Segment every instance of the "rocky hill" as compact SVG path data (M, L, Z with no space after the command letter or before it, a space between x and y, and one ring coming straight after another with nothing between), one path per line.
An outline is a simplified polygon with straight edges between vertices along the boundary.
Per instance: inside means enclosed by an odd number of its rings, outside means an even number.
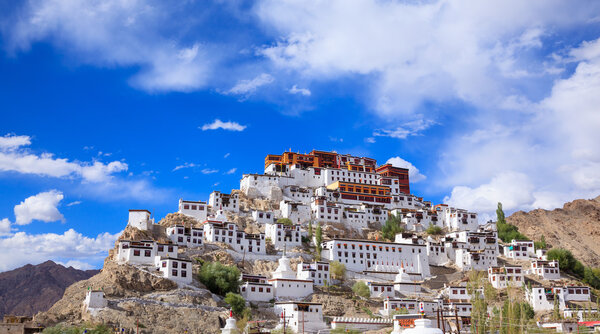
M581 199L566 203L563 207L551 211L549 210L538 209L528 212L519 211L507 218L507 222L517 226L520 232L538 241L543 234L547 243L553 247L558 247L568 249L584 264L596 267L600 267L600 195L594 199L587 200Z
M7 314L20 315L33 315L40 311L46 311L63 296L65 289L75 282L87 279L99 272L98 270L90 270L86 271L78 270L72 267L67 268L51 261L47 261L41 264L35 265L29 264L15 270L0 273L0 317Z

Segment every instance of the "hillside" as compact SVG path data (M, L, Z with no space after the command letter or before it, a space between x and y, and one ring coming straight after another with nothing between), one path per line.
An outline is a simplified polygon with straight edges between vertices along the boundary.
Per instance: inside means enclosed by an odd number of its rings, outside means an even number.
M563 208L558 208L554 210L537 209L529 212L518 211L507 218L507 222L517 226L520 232L537 240L543 235L549 245L570 250L576 257L586 265L590 265L596 267L600 266L600 195L594 199L586 200L580 199L564 204Z
M51 261L47 261L37 265L29 264L15 270L0 273L0 317L6 314L23 315L33 315L38 312L47 310L62 297L66 288L76 282L87 279L99 272L98 270L92 270L84 271L75 269L72 267L67 268Z

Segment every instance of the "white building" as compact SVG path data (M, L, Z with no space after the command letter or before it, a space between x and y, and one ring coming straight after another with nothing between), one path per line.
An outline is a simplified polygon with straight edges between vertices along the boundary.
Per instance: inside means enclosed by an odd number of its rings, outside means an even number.
M577 321L573 320L562 320L564 321L552 322L536 322L537 326L540 328L548 330L553 330L557 333L575 333L579 332L579 327Z
M275 220L274 214L272 212L262 211L253 210L252 213L252 218L256 223L261 225L273 223Z
M107 301L105 298L104 292L101 290L93 290L88 288L84 302L84 307L86 311L91 311L94 309L99 309L107 307Z
M400 267L399 272L396 276L393 284L394 290L404 294L418 294L421 290L421 282L415 282L411 277L405 270L404 266Z
M434 206L434 210L439 210L445 227L451 231L470 231L474 232L478 230L479 225L476 213L466 211L466 210L450 207L444 204Z
M556 280L560 279L559 261L553 260L555 261L533 260L531 262L531 273L545 280Z
M279 250L288 249L292 249L296 247L300 247L302 244L302 233L299 224L289 226L279 223L270 223L265 225L265 236L270 239L275 248Z
M467 231L448 233L445 242L446 253L449 259L455 263L460 268L465 271L474 270L485 271L491 266L497 266L498 247L497 238L497 232L493 231L479 231L477 232Z
M219 191L213 191L209 197L209 204L213 210L220 210L229 211L234 213L239 211L239 197L237 193L230 194L226 194Z
M519 287L523 286L524 282L523 271L521 267L515 266L506 266L502 267L488 267L488 279L494 288L499 289L504 289L508 287Z
M263 276L255 275L248 275L244 274L242 277L243 284L240 287L240 291L242 296L248 301L253 301L266 302L271 301L274 297L274 290L272 285L267 282L267 278Z
M274 296L278 298L303 298L313 293L313 281L309 279L301 279L297 278L296 274L291 268L289 259L284 255L279 260L279 265L275 272L272 273L272 279L267 280L274 287Z
M331 328L334 329L353 330L357 331L364 332L372 330L378 330L386 327L390 327L393 323L392 319L376 318L361 318L339 317L334 317L331 323Z
M237 252L245 252L259 254L266 254L265 236L263 233L257 234L249 234L242 231L238 231L236 223L215 221L206 221L204 225L203 224L204 237L207 242L222 242L228 244Z
M208 207L206 202L202 202L188 201L181 199L180 198L179 203L178 213L186 215L194 218L200 222L204 222L207 218L208 212Z
M299 202L285 200L281 200L280 205L281 217L290 219L294 224L301 224L307 222L311 220L311 209L310 204Z
M405 298L394 298L386 297L383 302L383 309L380 310L380 313L385 316L391 316L395 312L403 309L407 310L409 314L415 314L419 312L422 305L423 311L426 316L431 316L435 315L440 305L439 301L433 300L421 300Z
M350 239L334 239L323 243L322 258L332 261L337 261L345 265L348 271L360 272L365 271L384 271L396 273L403 264L408 272L421 274L422 278L430 276L428 259L425 245L417 244L398 243Z
M129 210L129 216L128 225L144 231L148 230L152 230L152 225L155 219L151 218L151 214L150 211L146 210Z
M469 302L472 297L469 293L467 288L463 286L447 286L440 292L440 297L443 297L452 303ZM483 298L483 289L478 289L474 292Z
M297 333L316 333L320 330L326 329L327 326L323 320L322 309L322 304L318 303L285 301L287 302L276 302L273 309L280 319L280 323L276 328L281 330L284 326Z
M290 186L283 187L283 195L284 201L296 202L297 203L302 203L306 205L309 205L311 201L313 195L313 191L309 188L301 187L294 185Z
M342 223L342 207L341 207L335 203L327 201L326 199L320 198L315 198L311 205L312 212L312 216L316 222Z
M428 237L426 243L428 260L430 265L441 266L447 264L450 260L447 254L445 245L443 241L437 241L430 237Z
M116 258L116 262L122 264L127 263L137 265L153 265L156 254L156 243L151 240L140 241L120 240L118 242Z
M394 283L368 281L366 283L370 291L370 298L384 298L388 297L392 298L395 297Z
M177 258L156 256L155 259L155 265L162 274L164 278L170 279L179 283L188 284L192 282L192 262L189 260Z
M526 298L535 311L545 311L554 309L554 306L556 299L560 310L563 310L567 308L567 302L572 301L590 301L591 297L591 292L589 287L574 286L554 287L542 287L538 286L526 290Z
M197 228L187 228L182 225L175 225L166 228L166 233L170 240L179 246L184 246L189 248L194 247L199 247L203 245L203 227Z
M297 278L305 280L312 280L315 285L322 286L330 282L329 263L321 261L316 261L311 263L306 263L302 262L298 264L297 269Z
M520 241L516 240L512 240L510 244L504 246L504 256L516 260L528 260L533 257L536 257L534 246L534 242L530 240Z

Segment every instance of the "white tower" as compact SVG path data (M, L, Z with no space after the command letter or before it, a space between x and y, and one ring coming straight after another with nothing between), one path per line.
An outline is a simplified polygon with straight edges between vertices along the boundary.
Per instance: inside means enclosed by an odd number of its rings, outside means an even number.
M230 311L230 315L229 317L226 321L226 325L221 330L221 334L238 334L239 332L237 328L237 323L235 319L234 317L233 319L232 311Z

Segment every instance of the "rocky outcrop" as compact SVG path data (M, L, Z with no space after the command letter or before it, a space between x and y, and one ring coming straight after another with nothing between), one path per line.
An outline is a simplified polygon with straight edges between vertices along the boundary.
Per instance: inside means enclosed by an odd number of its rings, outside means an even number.
M517 226L520 232L538 241L541 235L545 236L546 242L553 247L558 247L570 250L574 255L586 265L590 265L596 267L600 266L600 196L589 200L580 199L567 203L561 208L550 210L537 209L529 212L518 211L507 218L507 222Z
M76 269L72 267L65 267L52 261L47 261L37 265L29 264L20 268L5 272L0 273L0 318L5 315L9 314L25 316L31 316L41 311L46 311L57 301L61 298L66 288L75 282L87 279L99 272L98 270L92 270L84 271Z

